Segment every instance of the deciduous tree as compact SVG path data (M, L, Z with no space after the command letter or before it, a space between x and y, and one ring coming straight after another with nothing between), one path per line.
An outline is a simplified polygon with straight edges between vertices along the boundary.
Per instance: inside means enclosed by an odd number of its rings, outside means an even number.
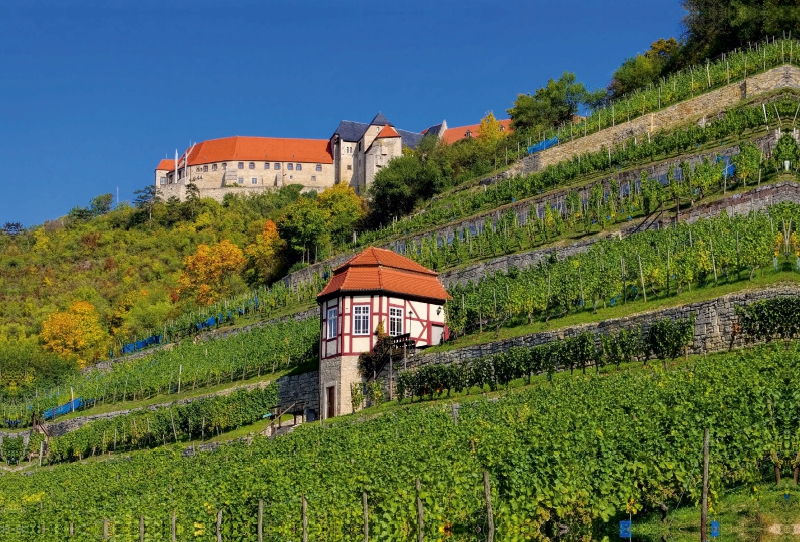
M179 279L179 292L193 294L197 302L202 305L208 305L227 295L232 294L241 270L245 263L245 259L241 249L226 239L215 245L200 244L194 254L186 257L184 261L184 270Z
M84 367L88 362L99 360L106 335L100 323L100 318L93 304L83 301L77 301L71 305L67 311L53 313L46 317L42 324L41 338L45 349L59 354L67 358L76 358L79 366Z

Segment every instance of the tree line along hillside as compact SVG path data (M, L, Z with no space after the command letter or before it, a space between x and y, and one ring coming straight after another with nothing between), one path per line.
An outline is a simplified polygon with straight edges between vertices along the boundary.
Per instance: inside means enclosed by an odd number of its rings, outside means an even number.
M685 4L693 18L685 20L686 34L681 40L670 39L655 41L642 60L625 60L606 89L590 90L569 71L530 94L520 94L509 110L515 130L503 133L492 112L482 120L481 135L449 145L430 137L382 170L365 199L341 185L318 193L301 194L298 185L255 196L227 198L221 203L199 198L190 185L188 201L162 200L154 185L141 190L132 204L114 205L110 194L99 195L86 206L76 206L65 217L28 228L8 220L0 237L0 327L0 386L21 389L43 380L53 381L65 372L104 358L125 342L158 333L167 321L259 286L268 286L286 272L322 260L349 244L356 232L378 228L423 206L437 195L496 170L524 155L528 144L583 112L597 110L622 93L651 85L653 80L697 62L698 43L715 52L721 47L742 47L730 40L710 45L710 33L703 33L695 23L717 8L694 0ZM774 24L761 21L752 28L770 30Z

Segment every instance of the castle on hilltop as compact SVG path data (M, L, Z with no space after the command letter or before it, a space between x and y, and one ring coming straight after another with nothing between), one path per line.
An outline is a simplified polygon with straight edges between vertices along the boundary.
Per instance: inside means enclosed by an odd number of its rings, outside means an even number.
M186 199L186 186L192 183L198 187L200 197L212 197L220 202L227 193L256 193L293 184L302 185L304 191L314 190L321 191L338 183L346 183L354 188L358 194L364 194L379 170L387 165L391 159L402 155L403 148L414 149L426 135L440 138L449 143L478 135L480 124L451 128L447 127L446 120L419 133L396 128L381 112L368 123L342 120L329 139L308 139L234 136L195 143L181 155L176 152L175 159L162 159L155 170L155 184L162 198L176 197L182 201ZM503 120L501 124L502 129L510 129L510 120Z

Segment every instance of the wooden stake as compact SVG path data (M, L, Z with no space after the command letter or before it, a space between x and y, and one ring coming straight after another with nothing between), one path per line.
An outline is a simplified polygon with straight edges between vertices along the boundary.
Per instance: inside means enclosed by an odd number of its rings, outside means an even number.
M495 528L491 500L491 489L488 471L483 471L483 477L485 494L487 511L488 531L488 542L494 542L494 534Z
M263 542L263 500L259 499L258 504L258 517L257 534L257 538L258 542Z
M366 491L362 492L363 505L363 509L364 531L364 542L368 542L369 538L369 530L368 507L368 500Z
M305 495L302 495L302 502L301 506L302 516L302 542L308 542L308 532L307 503Z
M216 522L216 538L217 542L222 542L222 535L221 531L222 523L223 512L223 508L221 508L218 512Z
M424 538L423 527L424 529L424 513L422 501L420 497L421 484L419 479L417 477L415 480L416 491L417 497L416 496L417 503L418 525L418 542L423 542Z
M177 542L176 533L176 513L174 510L171 514L171 542Z
M709 430L704 428L703 451L703 474L702 481L703 485L702 490L701 525L701 542L707 542L707 523L708 501L709 469Z

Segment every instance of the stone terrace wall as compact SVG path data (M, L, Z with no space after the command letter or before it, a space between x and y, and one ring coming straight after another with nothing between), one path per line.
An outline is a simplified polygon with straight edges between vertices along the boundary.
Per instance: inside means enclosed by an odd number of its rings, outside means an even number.
M787 201L800 204L800 184L793 181L783 181L756 187L746 192L738 193L720 200L692 208L686 213L681 213L680 221L694 222L700 219L719 215L724 210L728 215L739 214L747 214L753 211L763 210L776 203Z
M537 264L541 261L555 255L559 260L588 251L591 246L605 237L597 236L564 246L551 246L526 252L513 254L470 265L464 268L447 271L440 274L440 279L446 288L456 284L465 284L470 281L475 282L483 277L500 271L505 272L512 268L526 268ZM737 214L746 214L752 211L762 210L775 203L789 201L800 204L800 184L792 181L784 181L776 183L755 187L749 191L735 194L711 203L698 205L685 212L681 212L680 221L693 222L701 218L709 218L717 216L724 210L730 215ZM618 231L619 237L624 238L634 233L638 226L637 222ZM674 223L674 220L658 221L654 226L659 228Z
M282 377L278 380L279 392L279 407L284 410L296 402L305 402L304 415L308 421L313 421L318 418L318 414L320 410L319 400L320 396L319 389L319 371L313 371L302 374Z
M555 146L525 158L512 168L515 173L522 174L530 173L580 154L599 151L603 146L607 147L632 137L656 132L663 129L670 129L683 124L690 120L713 114L723 109L734 106L743 99L781 88L800 88L800 69L790 65L784 65L748 78L743 82L734 83L691 99L629 121L623 122L570 142ZM626 118L623 110L615 115L620 118Z
M696 354L717 352L727 350L731 345L733 327L736 320L735 307L748 305L757 301L779 297L800 296L800 284L782 286L731 294L707 301L699 302L681 306L638 313L630 316L536 333L480 345L469 346L445 352L427 354L423 352L415 356L412 366L419 367L431 364L448 364L479 358L504 352L513 347L523 346L530 347L577 335L586 332L594 334L603 335L625 329L631 329L641 325L644 332L648 330L652 322L667 318L684 318L695 312L696 317L694 339L689 353ZM744 345L742 338L737 338L732 346L739 347Z

